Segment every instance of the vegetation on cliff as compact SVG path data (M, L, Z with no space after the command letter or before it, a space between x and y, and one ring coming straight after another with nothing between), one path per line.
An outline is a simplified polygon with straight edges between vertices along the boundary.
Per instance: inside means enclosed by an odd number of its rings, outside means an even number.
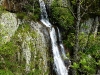
M40 75L42 74L47 75L49 73L48 66L47 61L48 63L48 57L47 59L49 47L47 47L47 43L45 46L45 38L41 35L43 35L42 31L41 33L36 32L40 30L37 28L34 28L34 29L30 26L33 25L33 27L35 27L35 24L38 27L39 24L32 21L36 21L38 20L40 15L39 16L38 12L40 13L39 9L38 8L34 11L35 15L31 13L32 14L30 18L28 12L29 11L21 11L23 12L17 11L12 13L12 11L6 9L1 6L0 7L0 74L3 75L35 75ZM36 18L36 14L38 14L37 16ZM39 30L35 30L37 29L38 29ZM36 7L38 7L37 5Z
M100 0L93 0L91 3L91 0L67 0L66 2L62 2L62 0L53 0L51 4L50 9L47 9L49 13L50 20L52 23L53 24L59 27L62 33L62 37L64 44L65 48L67 49L66 52L69 52L69 57L72 62L71 66L69 70L70 75L83 75L100 74L100 30ZM39 21L40 17L40 9L38 0L4 0L4 2L2 6L0 6L0 19L3 12L4 13L11 12L17 14L16 19L20 19L20 21L27 21L19 25L18 29L12 37L4 37L8 40L5 41L3 37L5 34L9 34L8 33L7 29L3 30L3 27L1 23L0 26L0 73L4 75L11 74L9 75L14 75L18 73L19 73L19 75L23 74L26 75L26 68L25 61L26 60L25 57L21 57L23 56L22 51L24 47L29 47L29 51L34 54L32 56L32 61L29 66L30 66L31 71L28 73L27 74L32 75L41 75L42 73L46 75L48 75L49 71L48 70L44 72L43 70L45 70L43 66L41 65L45 65L45 61L43 61L42 53L40 53L39 49L42 49L40 42L35 42L38 40L33 41L31 41L37 38L42 38L36 33L37 31L32 30L32 29L29 24L32 20L35 21ZM93 19L93 26L92 23L90 27L90 25L83 24L83 23L89 21L87 20L91 18ZM83 29L88 30L90 29L89 33L85 33L87 32L80 30ZM22 47L23 43L25 45L27 45ZM44 49L47 50L46 46ZM31 40L26 38L31 38ZM40 47L35 47L36 45ZM50 60L52 59L48 59L46 60ZM24 65L19 65L22 64Z

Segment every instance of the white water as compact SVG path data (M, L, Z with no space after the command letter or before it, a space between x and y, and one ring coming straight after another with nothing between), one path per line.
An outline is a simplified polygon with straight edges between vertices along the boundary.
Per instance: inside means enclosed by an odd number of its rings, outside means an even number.
M62 55L64 59L67 58L66 56L64 47L62 41L60 32L58 26L57 28L59 40L59 47L60 45Z
M41 22L48 27L51 27L51 23L49 21L48 16L46 10L45 5L43 0L39 0L41 12Z
M50 28L50 38L51 38L51 43L52 43L52 51L53 51L54 65L55 66L55 71L56 71L57 75L68 75L68 71L67 68L65 67L65 65L60 55L59 51L58 44L57 44L57 36L56 36L55 28L53 27L52 26L51 23L49 22L48 16L46 11L45 5L43 0L39 0L39 3L40 3L40 8L41 8L41 21L45 26ZM64 56L65 56L64 47L63 47L62 43L60 44L61 48L63 49L61 50ZM59 34L60 35L60 34ZM60 37L61 37L61 36Z

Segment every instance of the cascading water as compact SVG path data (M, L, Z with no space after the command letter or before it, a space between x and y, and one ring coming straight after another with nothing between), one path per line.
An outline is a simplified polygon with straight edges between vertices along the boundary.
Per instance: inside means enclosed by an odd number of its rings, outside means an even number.
M52 46L53 55L54 61L55 70L57 74L58 75L68 75L68 71L67 68L66 68L64 63L60 55L58 46L57 42L57 38L55 30L54 26L53 28L51 24L49 21L48 16L46 10L45 5L43 0L39 0L41 11L41 21L45 26L50 28L50 35ZM61 50L64 57L67 57L65 55L64 48L62 43L60 43ZM60 34L59 35L59 37L61 37ZM57 32L59 33L59 31ZM61 39L60 40L61 42Z
M45 5L43 0L39 0L41 12L41 22L48 27L51 27L51 23L49 21L48 16L46 10Z
M56 68L55 69L58 75L68 75L67 72L69 71L67 71L62 59L60 55L58 46L56 40L57 42L56 32L55 34L55 29L53 27L50 31L50 35L52 44L52 47L54 59L54 64Z
M64 59L68 58L66 56L64 47L62 43L61 35L58 27L57 28L59 41L59 47L60 45L62 55Z

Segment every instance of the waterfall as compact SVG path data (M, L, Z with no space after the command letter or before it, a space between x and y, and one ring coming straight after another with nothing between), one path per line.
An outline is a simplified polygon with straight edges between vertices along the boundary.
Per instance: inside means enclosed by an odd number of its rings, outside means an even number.
M60 32L58 27L57 26L58 36L59 40L58 38L59 42L59 47L60 45L62 55L65 60L66 57L65 50L63 45Z
M58 75L68 75L68 71L64 63L63 59L62 59L60 54L58 45L57 40L56 32L54 27L53 27L49 21L48 16L47 14L45 5L43 0L39 0L41 12L41 21L44 25L50 29L50 35L52 47L53 56L54 62L54 67L56 68L54 68L57 74ZM63 56L66 57L65 54L64 48L62 43L61 42L59 46L61 47L61 51ZM61 36L58 28L59 37L59 41L63 41L61 40Z
M48 27L51 27L51 23L49 21L48 16L46 10L45 5L43 0L39 0L41 12L41 22Z

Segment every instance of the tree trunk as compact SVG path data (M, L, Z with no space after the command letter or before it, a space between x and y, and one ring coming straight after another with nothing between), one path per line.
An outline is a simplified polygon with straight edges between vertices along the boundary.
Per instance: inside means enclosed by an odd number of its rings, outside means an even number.
M73 55L74 57L73 61L77 63L78 59L78 54L77 56L79 49L79 29L81 17L80 14L80 0L77 0L77 16L76 27L75 40L75 46L73 54L75 55ZM71 71L74 73L71 75L77 75L77 71L75 70Z
M96 37L98 30L99 24L98 15L95 19L95 25L93 33L94 35L94 39Z

